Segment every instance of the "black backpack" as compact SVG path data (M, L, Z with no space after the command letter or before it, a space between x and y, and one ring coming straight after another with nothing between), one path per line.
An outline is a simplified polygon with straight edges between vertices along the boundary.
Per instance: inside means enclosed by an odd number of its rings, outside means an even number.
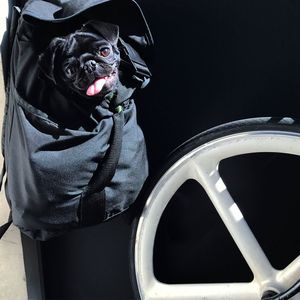
M136 199L148 174L148 165L144 137L136 119L136 108L132 95L136 88L142 88L148 84L151 75L145 61L150 56L153 43L152 37L140 7L134 0L40 0L17 1L11 4L6 30L1 47L6 99L2 141L2 151L4 158L3 176L6 172L5 192L11 211L8 223L0 227L0 239L12 221L24 233L34 239L45 240L64 233L73 228L98 224L119 214L128 208ZM91 19L95 19L119 25L120 31L119 47L121 54L121 68L127 76L126 85L121 85L109 108L98 106L92 109L79 105L62 90L41 77L38 62L39 56L55 36L63 36L79 28Z

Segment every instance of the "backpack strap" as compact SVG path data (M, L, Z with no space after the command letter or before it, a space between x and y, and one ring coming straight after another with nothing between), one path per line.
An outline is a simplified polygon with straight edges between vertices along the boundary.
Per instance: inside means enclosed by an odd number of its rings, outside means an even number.
M0 176L0 191L2 188L3 180L6 173L6 169L5 160L3 160L3 164L2 169Z
M9 4L9 10L8 17L6 21L6 31L3 36L3 38L1 44L1 54L2 62L3 76L4 84L5 88L7 88L10 74L10 62L13 44L16 33L18 22L18 18L19 20L21 10L20 7L16 6L14 3L18 1L11 1L14 2Z
M4 224L0 226L0 241L1 239L12 223L11 213L10 216L7 222L7 223Z
M131 46L127 43L121 38L119 37L118 43L118 47L120 51L121 55L121 68L125 70L126 70L127 73L131 75L133 81L142 89L147 86L149 82L152 75L148 67L145 62L141 57L139 53Z
M12 216L11 212L10 212L8 220L6 223L0 226L0 241L1 239L5 233L12 223ZM0 189L1 191L4 176L6 172L5 162L3 162L2 173L1 171L0 180Z
M113 116L113 120L114 124L113 128L111 144L108 152L104 160L103 164L99 165L92 178L89 184L86 188L82 196L80 205L79 210L79 217L81 225L84 226L98 224L106 218L105 207L105 194L104 189L106 185L110 182L114 175L117 167L121 151L124 121L124 114L122 105L117 105L116 112Z

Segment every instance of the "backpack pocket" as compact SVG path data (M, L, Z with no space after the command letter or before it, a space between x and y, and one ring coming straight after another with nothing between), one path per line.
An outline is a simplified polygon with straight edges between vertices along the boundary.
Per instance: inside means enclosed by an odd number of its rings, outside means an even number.
M101 165L110 145L110 141L113 124L112 118L105 118L100 121L96 129L92 132L62 128L56 123L50 120L46 114L38 110L22 99L16 90L12 88L10 97L15 100L10 102L8 111L10 123L6 128L5 139L5 157L7 173L6 195L12 206L13 220L15 224L21 228L33 230L37 228L51 230L74 227L78 226L79 220L77 212L82 194L85 190L99 165Z

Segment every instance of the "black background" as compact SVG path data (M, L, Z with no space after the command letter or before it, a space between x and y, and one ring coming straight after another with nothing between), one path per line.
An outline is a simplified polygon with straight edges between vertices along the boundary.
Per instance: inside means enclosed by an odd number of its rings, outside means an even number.
M292 0L181 0L139 1L145 14L155 40L154 58L150 65L153 75L152 83L136 96L140 123L146 138L152 176L159 169L170 151L187 139L200 132L213 126L238 119L261 116L285 116L296 117L300 115L300 2ZM105 224L82 230L75 231L65 236L40 244L46 299L131 300L133 296L129 275L130 269L129 254L130 250L131 220L125 215ZM160 276L168 282L165 270Z

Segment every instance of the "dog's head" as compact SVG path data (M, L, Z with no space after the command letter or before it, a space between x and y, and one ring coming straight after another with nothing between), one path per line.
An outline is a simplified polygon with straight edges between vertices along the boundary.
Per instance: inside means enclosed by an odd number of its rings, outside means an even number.
M120 53L117 47L119 33L119 29L117 25L105 23L97 21L91 21L84 25L80 30L63 37L57 37L52 40L45 52L40 55L39 60L39 64L42 71L46 76L56 84L64 88L68 88L87 98L102 97L116 88L118 81L118 68L120 61Z

